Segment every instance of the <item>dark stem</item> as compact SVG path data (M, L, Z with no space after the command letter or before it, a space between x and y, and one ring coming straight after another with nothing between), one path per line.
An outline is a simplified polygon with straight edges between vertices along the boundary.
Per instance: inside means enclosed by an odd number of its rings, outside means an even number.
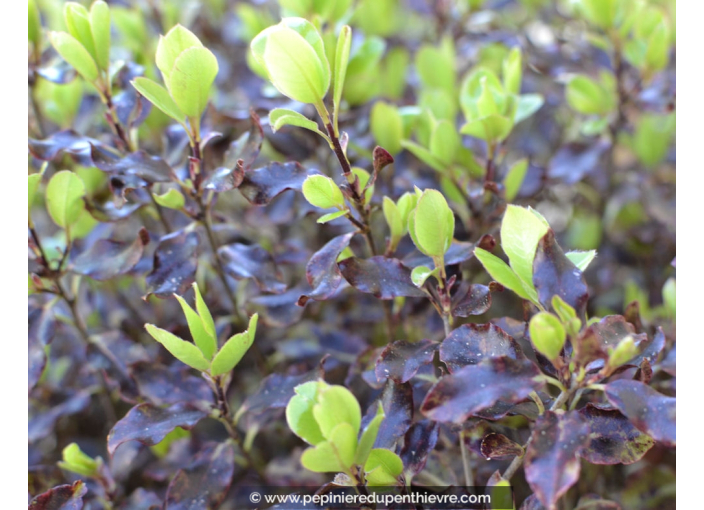
M493 182L494 180L495 167L494 163L495 151L495 145L487 143L487 156L485 178L485 182Z
M45 133L43 117L34 93L35 90L34 83L30 87L29 94L33 112L37 126L38 132L41 138L45 138Z
M248 450L246 450L244 443L240 434L233 424L234 420L231 411L225 392L222 385L223 380L220 376L216 376L212 381L218 403L218 407L221 415L220 420L225 427L229 435L240 449L250 467L256 472L264 484L268 483L266 476L260 465L256 463Z

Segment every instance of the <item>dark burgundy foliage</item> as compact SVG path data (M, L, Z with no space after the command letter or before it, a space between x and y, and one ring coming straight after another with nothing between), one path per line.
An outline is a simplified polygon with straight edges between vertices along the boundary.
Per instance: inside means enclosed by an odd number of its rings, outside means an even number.
M618 410L600 408L588 402L580 412L589 426L589 444L580 452L580 456L593 464L632 464L638 460L655 444L652 438L641 432Z
M101 239L95 242L90 248L79 255L70 263L70 269L74 272L100 281L110 279L128 272L140 261L145 247L149 241L149 236L144 228L139 231L136 239L132 242L118 241L110 239Z
M657 441L674 447L676 443L676 399L659 393L651 387L638 381L618 380L608 384L604 390L608 400L630 420L637 429L647 434Z
M581 271L568 259L556 241L554 232L550 228L543 238L539 241L533 265L533 282L537 291L540 303L547 309L551 309L553 296L558 296L576 310L578 317L584 317L588 298L588 289Z
M88 489L82 481L79 480L70 485L62 485L55 487L33 499L29 505L29 510L81 510L83 507L83 497L86 493Z
M439 350L440 360L444 362L451 374L468 365L475 365L486 359L504 356L517 360L524 359L520 346L504 331L493 324L465 324L454 330L442 343Z
M197 256L199 241L198 233L192 232L188 233L178 232L162 238L159 243L154 254L153 270L146 276L147 290L147 296L152 294L163 298L175 294L183 294L194 281L197 262Z
M380 299L393 299L397 297L425 297L425 293L413 284L411 280L411 270L405 267L399 260L378 256L366 260L352 257L339 262L338 266L343 276L353 287L362 292L371 294Z
M500 401L507 403L517 402L525 398L532 392L542 387L543 383L538 381L539 370L533 363L525 359L518 360L505 356L485 360L475 365L467 365L456 372L443 378L430 389L421 406L421 413L435 421L460 423Z
M377 378L380 382L387 378L399 383L404 383L411 379L418 371L421 366L431 363L433 359L437 344L429 340L422 340L416 343L409 343L405 341L398 341L388 345L382 352L376 362L376 366L375 371Z
M136 440L146 445L153 445L159 443L166 435L177 427L190 429L194 426L203 418L209 414L187 403L177 403L165 408L161 408L149 403L145 403L134 407L121 419L117 422L108 435L107 446L108 452L113 455L118 446L128 441Z
M237 243L219 247L218 252L224 263L227 273L237 279L252 278L263 291L275 293L281 293L286 290L286 286L271 254L260 245L247 245Z
M488 460L494 460L511 459L517 456L521 456L524 454L524 450L522 446L508 438L502 434L490 433L483 438L480 447L481 454Z
M580 461L578 455L589 439L589 427L578 412L548 411L535 422L533 440L527 448L525 456L525 472L527 480L540 502L548 508L553 508L556 501L563 494L578 480L580 472Z
M628 28L629 12L619 12L613 28L597 27L583 3L600 10L615 2L361 0L335 18L316 1L111 2L110 84L89 84L55 51L52 42L64 1L29 0L40 11L41 45L28 41L28 175L37 188L28 206L28 502L34 510L206 510L251 508L251 486L301 486L324 495L349 482L370 493L363 466L350 466L357 479L303 469L300 458L308 446L292 432L286 411L297 386L316 380L346 387L359 402L363 431L382 407L385 414L373 446L393 451L404 463L398 487L443 486L456 493L468 478L481 487L510 484L516 508L523 510L673 510L676 505L676 320L673 299L676 270L675 40L669 40L667 67L650 73L634 61L657 34L645 41L635 32L665 25L675 35L674 0L648 0ZM337 35L345 23L352 27L351 59L339 106L333 99L335 76L323 103L331 115L328 127L314 107L285 97L251 69L250 40L282 16L304 16L322 31L330 67ZM154 66L157 42L176 22L188 27L216 57L219 70L196 134L194 117L176 123L137 91L134 80L145 75L164 86L168 77ZM540 94L544 104L496 144L459 132L474 106L462 84L478 68L492 69L505 87L520 70L520 94ZM451 209L455 224L441 270L420 288L410 280L413 268L436 266L407 233L396 240L399 225L387 198L400 205L403 194L439 189ZM493 278L473 252L482 247L506 261L512 239L500 238L508 204L537 210L551 226L522 263L532 269L537 301L524 299ZM233 370L216 376L183 363L151 337L144 324L152 324L207 352L193 364L207 367L211 321L185 315L174 293L198 310L194 281L210 311L219 349L259 314L253 343ZM579 321L562 320L568 335L557 360L536 352L529 325L538 311L552 313L556 295L576 310ZM84 183L84 211L70 228L61 227L47 190L54 174L71 171ZM310 204L302 192L304 181L315 174L339 184L350 214L320 225L316 220L329 211ZM601 114L578 112L568 92L576 74L596 79L615 100L600 100ZM62 451L74 442L91 458L102 459L95 475L80 475L62 462ZM330 137L288 124L275 131L268 115L275 107L297 111ZM396 118L376 118L381 101L400 110L402 135L397 134ZM582 272L566 254L591 250L598 254ZM636 348L616 364L614 350L630 337ZM182 194L184 207L160 205L166 192ZM399 135L430 152L432 159L395 142ZM503 61L513 47L522 51L518 70ZM436 136L451 126L458 128L458 143ZM528 165L521 183L511 171L521 159ZM497 109L515 106L495 90ZM365 187L350 169L370 174ZM365 62L377 45L380 58ZM298 504L271 507L300 510Z
M293 162L282 163L274 162L262 167L246 173L238 189L247 200L253 204L260 205L268 204L277 196L287 190L299 190L307 176L318 172L306 170L299 163Z
M189 510L195 508L215 508L222 502L230 485L235 467L235 452L231 441L222 443L210 443L204 446L190 466L178 471L168 487L165 504L167 509L178 510Z
M349 245L350 241L355 234L352 232L335 237L326 244L311 257L306 267L306 275L308 282L313 290L299 298L298 304L302 306L310 299L321 300L326 300L334 294L343 278L338 267L337 259L342 251Z

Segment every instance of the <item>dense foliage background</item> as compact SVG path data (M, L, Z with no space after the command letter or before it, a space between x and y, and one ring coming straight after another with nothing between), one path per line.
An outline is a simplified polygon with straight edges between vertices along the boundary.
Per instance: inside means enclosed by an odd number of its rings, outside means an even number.
M29 0L29 488L30 508L240 508L243 488L258 484L325 486L341 471L362 487L374 485L369 463L337 469L300 468L305 436L284 415L297 385L319 379L348 388L360 404L362 431L384 410L373 447L396 453L402 468L384 473L383 485L512 485L518 508L675 508L675 0L488 0L440 1L402 0L229 2L225 0L117 1L85 11L59 0ZM250 50L251 40L283 17L306 18L319 32L333 80L326 102L337 124L328 130L317 105L297 102ZM159 65L159 38L180 23L207 49L200 52L197 80L180 82ZM225 355L198 364L146 324L195 342L204 355L204 337ZM430 216L437 208L416 206L415 188L441 190L451 220ZM151 104L143 76L168 87L177 115ZM336 48L350 25L350 62L338 88ZM338 184L322 199L302 186L313 175L325 175ZM448 243L438 255L422 239L443 231L451 221ZM503 269L492 269L486 251L510 262L518 288ZM270 110L288 108L305 117L279 121ZM221 348L232 336L248 345L236 353ZM517 246L538 231L529 253L517 253Z

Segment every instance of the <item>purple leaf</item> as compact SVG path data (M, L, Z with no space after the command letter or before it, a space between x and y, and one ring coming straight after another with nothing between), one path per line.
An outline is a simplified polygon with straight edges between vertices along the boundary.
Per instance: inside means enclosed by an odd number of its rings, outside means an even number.
M450 247L445 254L444 259L446 265L452 265L461 263L473 257L476 244L467 242L453 241ZM406 266L412 268L423 265L430 267L434 267L433 261L430 257L423 254L419 250L415 250L403 258L402 263Z
M147 297L152 294L164 298L174 294L183 294L195 280L195 273L197 265L197 252L199 241L198 235L194 232L175 232L161 239L154 254L153 270L146 276L147 290Z
M50 344L54 336L56 323L52 307L46 305L42 307L30 307L28 314L28 390L31 390L37 383L41 376L47 361L45 350L46 346Z
M218 193L229 191L238 188L243 181L245 175L241 167L236 164L233 168L221 167L217 168L206 177L202 184L203 189L214 191Z
M210 443L197 455L192 465L187 468L179 470L169 485L166 495L165 510L187 510L213 508L219 507L226 495L232 480L235 464L235 453L233 444L229 441L220 444Z
M438 439L438 424L430 420L424 419L415 423L409 428L404 437L404 444L400 454L404 467L404 472L409 479L423 470L429 454L434 449Z
M88 489L82 480L78 480L70 485L63 485L57 486L35 497L29 504L28 510L81 510L83 507L83 497L86 493Z
M525 473L526 479L537 497L544 506L551 510L556 509L555 502L579 479L580 467L580 461L578 455L583 446L587 444L589 428L577 411L566 412L560 411L548 411L536 421L533 430L533 439L527 449L525 456Z
M258 168L246 173L242 182L238 189L249 202L256 205L266 205L278 195L288 189L300 190L303 182L308 176L319 172L306 169L296 162L288 162L284 163L272 162L266 166Z
M362 292L371 294L380 299L389 300L398 297L426 297L425 293L413 284L411 277L411 270L406 267L397 259L393 259L380 256L376 256L369 259L362 259L351 257L341 261L338 265L343 276L353 287Z
M282 280L282 276L271 254L258 244L250 245L235 243L218 248L218 253L224 264L225 271L237 280L252 278L262 291L280 294L286 290L286 285Z
M30 444L47 436L54 431L56 422L62 417L75 414L87 408L90 403L90 394L86 391L79 391L68 398L59 404L55 404L49 409L35 415L31 414L28 426L28 441Z
M603 499L599 496L595 494L588 494L581 497L577 503L575 510L621 510L621 506L617 503L613 501Z
M465 324L452 331L448 337L441 343L439 352L440 360L446 364L451 374L468 365L475 365L486 359L504 356L517 360L525 359L522 351L517 342L503 330L494 324Z
M58 155L63 152L68 154L85 166L93 166L91 155L91 144L111 154L116 154L113 150L102 144L97 140L83 136L72 130L64 130L55 133L43 140L29 139L28 144L31 155L40 160L45 161L51 161Z
M132 269L141 259L144 249L149 241L149 235L143 227L139 232L137 238L131 243L109 239L101 239L97 241L87 250L82 253L70 263L69 269L74 272L101 281L107 280L126 273Z
M531 392L541 388L544 384L537 379L541 371L528 359L516 360L505 356L485 360L475 365L469 365L452 374L444 376L430 389L421 406L421 412L426 416L436 421L443 422L461 423L471 416L494 405L498 401L514 403L527 397Z
M555 154L550 163L548 172L548 176L552 178L560 179L567 184L574 184L590 173L599 168L601 157L610 145L602 142L598 143L580 143L574 142L563 146Z
M575 358L583 367L598 359L605 360L609 358L609 350L614 348L624 339L629 336L633 337L637 344L647 341L647 334L636 334L633 325L627 322L623 316L617 315L611 315L603 318L582 331L578 338L574 341ZM600 362L591 366L591 368L600 368L604 364Z
M523 447L502 434L494 433L490 433L483 438L480 447L481 454L488 460L498 460L511 459L514 457L523 455L524 451Z
M141 395L154 404L158 405L173 404L180 402L189 402L193 404L204 403L213 404L213 393L203 378L191 375L188 369L179 364L175 364L168 368L162 365L156 365L151 362L140 362L132 365L130 371L139 389Z
M313 290L306 295L302 295L298 300L298 304L302 306L311 298L317 300L325 300L332 296L339 286L342 279L342 275L338 267L337 259L341 252L347 247L355 232L352 232L335 237L327 243L311 257L306 267L306 277Z
M231 143L225 155L224 166L230 168L236 168L238 160L242 160L242 166L246 171L251 167L259 155L264 138L263 130L260 123L260 119L253 110L250 111L251 121L251 126L249 130L243 134L236 140Z
M127 441L136 440L148 446L154 445L163 440L166 435L178 427L190 430L203 418L208 416L208 412L199 409L190 404L178 403L166 408L160 408L150 403L145 403L133 407L122 419L117 422L108 435L107 446L108 453L112 456L118 446Z
M165 182L172 182L174 175L174 170L163 159L157 156L151 156L145 151L141 150L122 157L114 155L103 150L99 150L99 146L92 145L91 156L94 166L108 173L118 176L135 176L143 180L148 183Z
M659 442L672 447L676 446L676 398L666 396L639 381L627 380L616 380L606 385L604 392L609 401L617 408L640 430Z
M271 374L264 379L256 391L246 399L237 412L240 415L246 412L257 413L272 409L284 408L295 394L294 389L298 385L321 378L322 375L320 369L315 369L300 375Z
M379 398L370 404L362 421L362 431L375 416L378 408L377 402L381 402L386 416L380 426L374 447L381 448L393 449L395 445L406 432L411 424L413 416L413 392L410 383L398 384L388 379Z
M113 201L108 201L102 204L99 204L90 200L84 199L86 206L86 208L91 216L102 223L116 222L126 218L145 205L144 203L138 202L126 204L119 208Z
M286 327L297 323L301 318L304 310L301 306L297 306L298 301L304 291L309 289L308 285L302 286L300 285L281 294L262 295L254 297L249 300L247 308L260 313L261 319L268 325L276 327Z
M547 309L551 309L551 303L553 296L557 295L564 301L575 309L578 317L584 317L588 298L588 289L581 272L565 255L555 239L555 235L551 228L538 243L533 266L533 283L537 291L540 303Z
M641 433L620 411L613 409L602 409L595 406L591 403L587 403L587 405L579 411L589 426L589 442L579 455L592 464L631 464L639 460L656 443L648 435Z
M387 378L399 383L405 383L413 377L421 366L432 362L436 348L438 343L425 339L418 342L412 343L405 341L397 341L387 346L382 352L376 362L375 372L378 381L381 382Z
M530 494L524 501L519 510L546 510L545 506L542 504L535 494Z
M488 286L477 284L471 284L463 281L460 287L452 298L452 315L458 317L467 317L471 315L480 315L488 311L491 306L491 294Z

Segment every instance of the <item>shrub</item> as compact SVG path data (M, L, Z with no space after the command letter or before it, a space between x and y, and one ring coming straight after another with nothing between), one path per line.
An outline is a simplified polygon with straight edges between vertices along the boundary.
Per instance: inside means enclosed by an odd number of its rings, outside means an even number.
M675 314L674 0L484 1L435 2L282 0L263 3L204 2L197 12L176 1L132 6L29 0L29 338L29 508L252 508L251 486L298 486L326 492L339 485L366 494L386 486L403 494L417 487L512 487L510 508L675 508Z

